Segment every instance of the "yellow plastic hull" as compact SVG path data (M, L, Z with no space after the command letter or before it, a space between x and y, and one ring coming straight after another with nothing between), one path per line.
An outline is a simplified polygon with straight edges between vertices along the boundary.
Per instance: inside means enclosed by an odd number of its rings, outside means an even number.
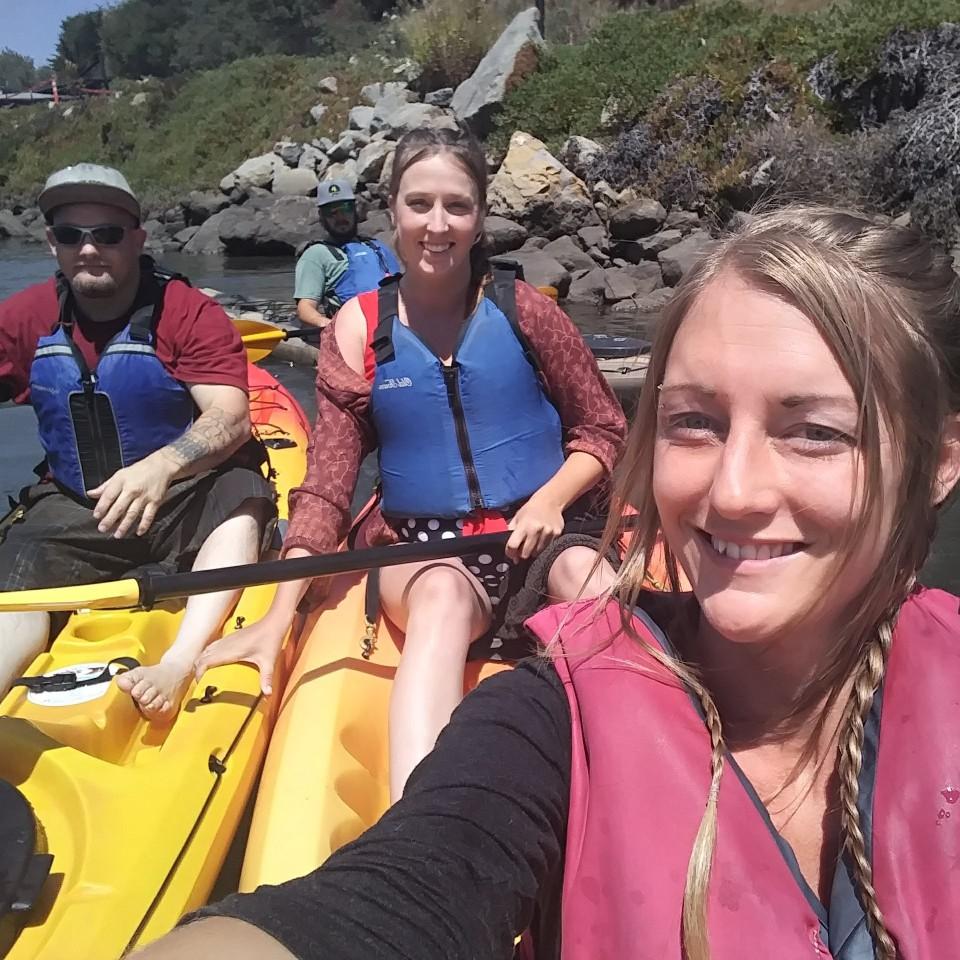
M142 945L170 930L183 913L205 902L219 873L263 759L276 705L260 696L256 670L239 664L211 670L187 696L175 722L167 729L151 728L114 684L107 684L93 700L53 706L37 702L18 687L0 703L0 776L17 786L31 803L54 865L38 900L17 931L5 921L0 953L13 941L7 960L116 960L127 948ZM30 676L127 655L145 663L155 663L175 636L183 609L159 609L149 612L77 612L50 648L29 667ZM264 372L251 368L252 417L263 440L287 440L269 452L283 514L289 489L302 479L309 428L295 401ZM267 610L276 587L262 586L244 591L226 629L258 619Z
M263 883L274 884L311 871L342 845L351 841L379 818L389 803L387 721L390 692L403 637L382 617L377 630L376 648L369 660L363 659L365 575L337 577L325 605L309 617L302 631L297 658L287 683L262 774L239 887L246 892ZM481 679L506 667L503 663L469 663L464 687L471 688Z

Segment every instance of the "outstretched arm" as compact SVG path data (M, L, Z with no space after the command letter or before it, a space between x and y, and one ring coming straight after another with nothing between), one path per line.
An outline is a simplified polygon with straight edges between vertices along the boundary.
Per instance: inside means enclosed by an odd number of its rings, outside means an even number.
M230 960L256 956L269 960L406 960L498 960L512 957L514 938L531 924L536 906L556 908L560 886L570 777L570 712L557 673L543 661L533 660L483 682L455 712L432 753L414 770L402 799L359 839L344 847L313 873L277 886L265 886L248 895L236 895L202 910L194 923L137 956L138 960L178 960L196 957ZM253 930L250 924L262 931L255 954ZM556 922L543 924L556 935Z

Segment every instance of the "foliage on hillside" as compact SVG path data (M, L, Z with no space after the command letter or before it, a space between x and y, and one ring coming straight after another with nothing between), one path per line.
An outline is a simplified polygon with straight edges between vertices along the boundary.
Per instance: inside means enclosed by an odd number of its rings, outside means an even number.
M791 15L772 14L737 0L726 0L713 4L696 4L673 11L641 10L608 18L585 44L552 48L539 72L511 95L498 124L503 139L516 129L527 130L556 147L569 135L597 136L640 120L672 80L688 77L711 77L720 82L726 94L734 98L756 69L773 60L802 72L828 54L835 54L839 69L852 73L863 70L892 30L924 28L960 19L960 0L842 0L814 13ZM606 130L600 120L606 107L612 126Z
M181 80L157 81L121 86L122 96L74 105L71 117L43 107L0 112L0 201L34 196L51 170L85 159L121 166L134 184L155 200L169 199L190 189L215 186L224 175L248 157L269 150L275 141L287 136L302 142L323 134L337 134L345 125L347 109L355 102L360 87L374 71L373 65L362 60L353 66L344 60L278 56L251 58ZM320 95L316 88L318 79L335 72L341 80L338 96ZM312 125L308 115L309 108L320 101L331 107L323 125ZM133 104L136 93L146 93L146 103Z

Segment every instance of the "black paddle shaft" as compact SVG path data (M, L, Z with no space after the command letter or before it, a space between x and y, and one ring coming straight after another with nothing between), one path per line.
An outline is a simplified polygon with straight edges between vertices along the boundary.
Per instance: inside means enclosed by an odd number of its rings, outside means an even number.
M262 562L210 570L163 575L153 575L148 572L136 575L140 590L140 607L148 609L158 602L179 597L295 580L329 576L412 562L436 560L464 554L482 552L502 547L510 537L510 531L461 537L452 539L378 547L305 557ZM600 534L606 522L598 520L571 523L564 527L564 533ZM631 526L631 517L623 519L624 526Z

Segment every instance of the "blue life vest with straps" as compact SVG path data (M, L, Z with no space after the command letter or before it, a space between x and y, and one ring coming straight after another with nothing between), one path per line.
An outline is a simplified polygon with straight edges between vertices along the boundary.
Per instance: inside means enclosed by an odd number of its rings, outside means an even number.
M30 397L39 422L39 433L49 469L58 486L85 500L87 491L97 487L121 468L133 464L181 437L193 424L195 407L188 389L170 375L155 353L155 327L162 310L164 289L168 280L184 278L158 270L149 258L143 258L141 288L149 293L149 302L134 311L126 327L107 343L94 369L90 370L72 338L74 303L68 283L58 277L59 318L51 334L39 338L30 371Z
M535 359L516 321L515 274L509 271L496 271L476 310L466 321L450 365L445 365L398 317L398 281L390 280L379 289L377 326L371 343L376 363L371 395L372 417L378 434L383 513L394 517L463 517L482 509L505 510L524 501L552 477L564 462L561 420L543 388Z
M327 247L336 258L347 261L346 269L331 291L324 294L323 305L328 315L332 315L341 306L354 296L376 289L383 278L399 273L401 268L393 252L382 241L372 238L359 237L343 244L330 241L315 241Z

